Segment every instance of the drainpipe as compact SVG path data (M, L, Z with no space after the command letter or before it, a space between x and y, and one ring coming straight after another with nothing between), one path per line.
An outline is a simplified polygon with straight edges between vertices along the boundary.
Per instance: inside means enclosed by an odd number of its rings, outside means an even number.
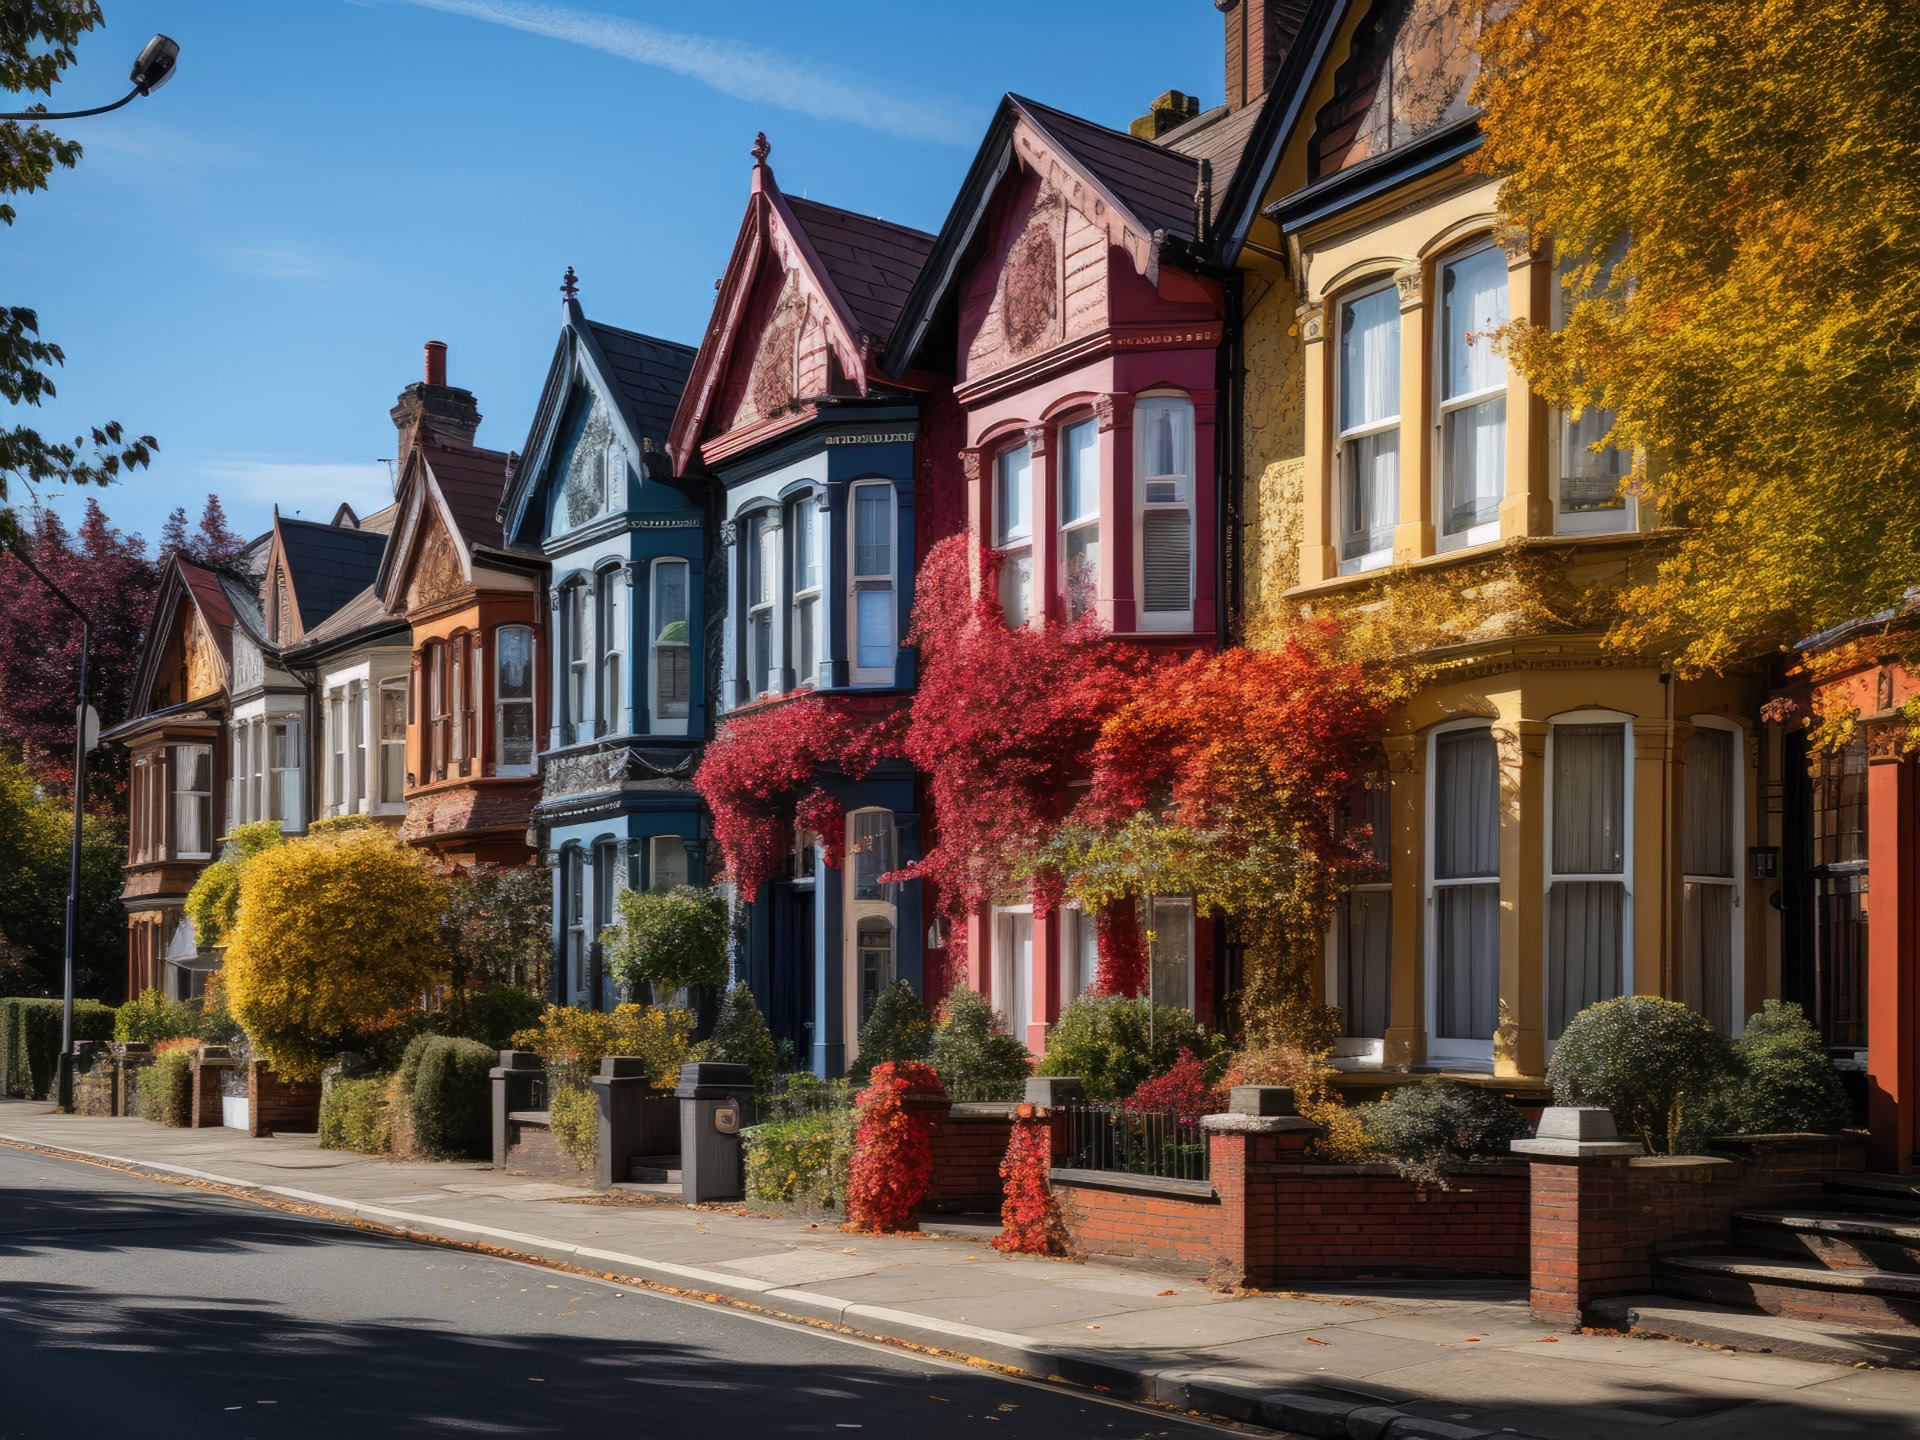
M1215 532L1215 626L1219 644L1223 648L1238 636L1229 634L1234 618L1241 615L1243 547L1241 504L1243 437L1243 278L1237 269L1223 271L1220 275L1225 301L1222 341L1216 360L1216 472L1220 502Z

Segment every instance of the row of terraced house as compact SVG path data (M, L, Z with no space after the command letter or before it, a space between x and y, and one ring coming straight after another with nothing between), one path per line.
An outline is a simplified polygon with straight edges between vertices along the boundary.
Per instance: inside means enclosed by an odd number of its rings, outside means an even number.
M1427 681L1394 715L1379 778L1359 800L1378 860L1326 938L1325 995L1345 1017L1339 1060L1356 1087L1436 1068L1537 1092L1556 1035L1583 1005L1632 991L1680 998L1731 1032L1767 996L1799 999L1838 1050L1868 1066L1887 1160L1903 1166L1913 1151L1912 880L1877 861L1873 827L1911 822L1914 760L1886 744L1816 760L1762 706L1805 689L1833 635L1780 662L1692 680L1620 651L1553 597L1624 583L1664 522L1623 488L1628 458L1598 446L1609 417L1552 411L1480 336L1514 318L1552 324L1561 293L1552 255L1499 233L1494 178L1474 173L1473 32L1442 0L1224 0L1226 103L1206 111L1172 91L1124 131L1007 95L942 226L934 235L786 193L758 142L743 220L697 347L588 319L569 271L557 344L530 431L514 452L479 447L480 411L436 344L392 411L401 449L393 506L320 524L280 517L229 572L169 562L131 719L112 736L134 755L128 983L190 994L216 959L180 920L184 891L236 824L363 812L453 862L543 863L554 872L554 1000L604 1006L616 997L597 944L620 890L716 880L711 822L690 782L704 743L730 718L810 692L858 699L877 723L914 694L916 654L905 642L919 568L935 541L965 531L999 552L1007 623L1036 624L1091 606L1114 637L1159 653L1230 644L1280 608L1334 605L1393 574L1429 582L1455 622L1434 631ZM858 778L820 776L846 815L845 865L829 867L809 834L752 903L740 967L779 1035L824 1074L838 1073L881 986L935 976L946 937L920 881L883 880L917 858L932 825L923 778L895 759ZM1037 1050L1052 1019L1092 979L1095 928L1076 910L1003 905L974 918L965 975ZM1154 998L1216 1016L1236 982L1232 927L1175 895L1149 899ZM1909 686L1868 660L1837 682L1879 688L1865 712L1891 715Z

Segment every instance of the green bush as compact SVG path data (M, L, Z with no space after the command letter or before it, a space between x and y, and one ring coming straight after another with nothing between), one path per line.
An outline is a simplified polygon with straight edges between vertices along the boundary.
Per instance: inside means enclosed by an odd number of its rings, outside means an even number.
M941 1078L948 1096L956 1102L1016 1101L1022 1098L1026 1079L1032 1072L1032 1059L1024 1043L1007 1032L1005 1024L984 996L962 985L951 992L941 1004L931 1047L931 1062Z
M202 1037L206 1021L201 1012L182 1002L170 1000L160 990L149 988L115 1010L113 1038L117 1041L155 1045L169 1039Z
M50 1097L55 1082L62 1026L62 1001L55 999L17 998L0 1000L0 1093L17 1098L37 1100ZM91 999L75 1001L73 1038L77 1042L85 1040L107 1041L114 1038L115 1011Z
M320 1109L318 1142L321 1148L376 1154L386 1154L391 1147L392 1119L387 1094L390 1082L388 1075L336 1079L327 1090Z
M911 984L904 979L897 979L877 997L873 1011L859 1031L857 1057L849 1073L856 1082L863 1082L875 1066L888 1061L925 1060L931 1041L931 1021L923 1004Z
M1600 1106L1611 1111L1621 1135L1642 1139L1652 1153L1677 1153L1697 1140L1704 1129L1713 1095L1730 1070L1728 1042L1704 1017L1680 1003L1651 996L1625 996L1593 1004L1574 1016L1561 1037L1548 1070L1555 1103L1564 1106Z
M1711 1112L1710 1129L1717 1134L1756 1134L1836 1131L1847 1125L1852 1111L1843 1087L1820 1036L1795 1003L1768 999L1762 1011L1750 1017L1745 1032L1731 1043L1733 1071L1721 1087Z
M642 984L650 985L655 1001L663 1001L682 988L717 987L728 981L729 908L724 890L678 886L663 890L622 892L617 903L622 923L603 932L603 944L613 976L637 995Z
M772 1118L743 1132L745 1181L747 1197L767 1203L790 1204L815 1213L842 1207L851 1168L857 1124L853 1087L846 1081L821 1081L807 1073L789 1077L784 1093L771 1103Z
M549 1102L549 1121L554 1138L562 1150L584 1171L592 1171L597 1157L599 1113L597 1096L591 1089L568 1086L558 1088L551 1094Z
M756 1091L764 1091L774 1076L778 1053L765 1020L748 986L743 982L736 982L724 997L712 1036L692 1052L695 1059L743 1064L749 1067Z
M220 858L202 870L185 899L183 908L187 918L194 924L196 943L203 947L222 945L237 919L242 875L249 859L285 841L281 822L269 820L238 826L223 844Z
M1422 1184L1448 1189L1447 1170L1473 1160L1508 1157L1511 1141L1525 1137L1530 1130L1519 1111L1502 1095L1461 1081L1435 1078L1397 1089L1384 1101L1360 1109L1364 1137L1374 1149L1393 1160L1403 1175Z
M160 1053L140 1071L138 1082L141 1116L155 1123L175 1128L188 1128L192 1120L191 1108L192 1060L195 1047L182 1045Z
M1039 1075L1079 1077L1093 1099L1116 1100L1132 1094L1143 1081L1172 1069L1184 1048L1202 1061L1207 1080L1217 1081L1228 1056L1222 1038L1211 1034L1185 1009L1153 1006L1139 998L1085 994L1065 1007L1048 1035L1047 1048L1035 1070Z
M475 1040L499 1050L510 1047L515 1034L537 1024L546 1005L541 997L516 986L496 984L472 992L466 996L462 1014L455 1028L460 1037Z
M415 1152L427 1158L483 1158L491 1153L490 1119L491 1113L490 1070L498 1064L498 1052L479 1042L451 1037L427 1036L409 1046L403 1065L412 1062L402 1093L406 1096L410 1131Z

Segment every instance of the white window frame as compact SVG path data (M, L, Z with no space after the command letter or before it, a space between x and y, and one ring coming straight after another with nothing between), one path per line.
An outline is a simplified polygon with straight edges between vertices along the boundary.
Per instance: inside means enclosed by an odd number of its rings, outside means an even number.
M167 758L169 801L169 812L165 820L168 848L176 860L212 859L213 833L213 788L212 781L213 747L205 744L178 744L170 746ZM201 808L202 830L206 848L192 851L177 848L181 832L180 811L182 801L190 798L198 802ZM191 790L183 788L182 779L188 769L181 762L187 752L205 752L207 767L207 789Z
M816 688L820 669L825 566L820 543L822 526L818 502L812 494L803 494L789 505L790 514L786 529L791 537L789 618L791 659L796 689ZM809 561L813 570L810 583L805 579ZM811 664L801 663L810 657Z
M407 679L403 676L384 678L374 687L376 711L374 726L378 736L380 791L376 804L377 808L404 807L406 794L407 752ZM398 695L399 725L397 735L389 735L386 727L385 708L386 697L391 692ZM388 794L388 755L396 749L398 757L396 793Z
M348 769L346 712L348 691L344 684L328 689L326 699L325 724L327 761L325 806L328 816L339 816L347 812Z
M267 789L268 818L280 821L284 832L297 833L305 829L305 794L301 726L299 717L290 715L268 716L265 732L267 762L265 774ZM271 761L276 731L283 732L284 742L282 753L293 763L274 766ZM291 789L292 805L287 803Z
M1553 529L1555 534L1603 534L1636 532L1639 526L1638 501L1630 486L1625 484L1633 469L1634 455L1616 447L1606 447L1621 457L1627 472L1620 477L1624 488L1620 507L1567 513L1563 508L1563 492L1577 449L1573 434L1574 417L1568 409L1555 409L1550 430L1549 458L1553 507ZM1553 329L1558 330L1565 324L1566 294L1563 278L1566 267L1564 263L1555 270L1550 311ZM1588 410L1609 413L1597 406Z
M1460 1037L1439 1035L1439 948L1437 896L1439 889L1504 884L1498 871L1492 876L1438 878L1436 874L1437 788L1438 778L1437 755L1441 736L1468 730L1488 730L1495 749L1495 782L1498 795L1501 758L1498 738L1491 735L1493 722L1484 718L1469 718L1436 725L1428 732L1427 745L1423 877L1423 951L1427 1058L1430 1063L1491 1069L1495 1037ZM1497 813L1497 825L1504 831L1505 814ZM1497 952L1493 959L1497 976L1502 957Z
M1044 1023L1044 1017L1034 1015L1035 919L1031 903L993 908L991 1006L1004 1019L1010 1033L1024 1045L1030 1045L1030 1031L1035 1022ZM1024 953L1018 953L1018 940L1023 927L1025 936Z
M654 835L647 840L647 870L646 881L649 891L670 888L662 883L663 859L677 858L678 868L681 878L674 884L692 884L692 873L685 840L681 835Z
M622 724L627 709L625 692L628 586L623 571L616 567L596 572L596 659L598 694L596 729L598 735L627 733L628 728Z
M348 810L352 813L367 813L371 807L367 769L369 725L370 686L366 679L355 678L347 687L348 759Z
M1394 414L1379 420L1363 422L1346 429L1339 428L1347 379L1343 343L1347 313L1354 304L1385 292L1393 298L1394 345L1402 345L1404 321L1398 308L1398 287L1391 279L1340 297L1334 310L1335 324L1332 341L1334 379L1331 410L1334 433L1332 465L1332 507L1336 559L1338 574L1360 574L1383 567L1393 562L1393 542L1390 528L1387 547L1346 557L1347 534L1345 524L1350 489L1359 477L1349 472L1348 451L1349 443L1401 430L1401 405L1396 394ZM1399 498L1396 486L1395 525L1399 515ZM1402 435L1398 458L1404 460L1404 439Z
M1745 903L1746 881L1742 867L1746 847L1745 764L1747 732L1738 723L1719 715L1696 715L1688 718L1696 730L1713 730L1731 735L1732 773L1730 777L1730 876L1703 875L1682 871L1683 903L1685 886L1695 884L1721 886L1731 891L1730 999L1730 1036L1742 1035L1747 1014L1744 947L1746 926Z
M691 641L693 612L692 573L690 561L677 557L658 557L649 566L648 627L652 639L648 647L648 717L650 734L683 735L688 734L692 705ZM686 713L678 717L662 716L661 682L662 654L674 649L686 656L688 691L685 701ZM681 622L688 632L688 638L678 642L661 640L662 578L670 567L678 567L683 573L681 589L686 613Z
M1434 262L1435 314L1430 353L1433 413L1432 458L1433 515L1437 549L1442 552L1496 542L1500 539L1500 523L1497 508L1511 492L1513 477L1507 473L1506 456L1502 456L1501 494L1494 517L1455 532L1447 529L1448 458L1446 442L1446 419L1452 414L1508 394L1510 369L1503 359L1500 383L1456 396L1448 396L1447 355L1449 310L1445 284L1446 270L1480 253L1492 250L1505 268L1505 254L1498 242L1488 236L1458 246ZM1512 314L1511 278L1508 274L1508 317ZM1510 428L1514 420L1510 405L1506 423Z
M1550 935L1550 901L1555 883L1617 883L1622 887L1620 995L1636 994L1634 971L1634 875L1635 856L1634 772L1635 758L1634 717L1624 712L1594 708L1561 713L1549 717L1544 756L1543 846L1540 928L1541 940L1541 1028L1549 1057L1558 1043L1550 1034L1553 956ZM1555 766L1556 734L1560 727L1587 724L1619 724L1622 728L1622 867L1619 873L1557 872L1554 868L1553 842L1555 809L1558 802Z
M1190 396L1178 391L1152 391L1137 397L1133 411L1135 516L1134 521L1134 573L1137 629L1144 632L1189 633L1194 629L1199 543L1197 508L1199 457L1196 412ZM1187 520L1187 605L1184 610L1150 611L1146 608L1145 527L1149 513L1184 513ZM1143 412L1163 408L1184 419L1187 471L1176 475L1148 474L1146 467L1147 428L1142 422ZM1173 499L1164 498L1156 487L1173 487Z
M762 509L745 518L748 549L742 557L745 601L744 616L742 687L748 700L779 693L774 638L774 611L778 590L777 526L772 523L774 511ZM764 645L764 666L759 650Z
M1098 965L1098 937L1097 916L1074 903L1062 906L1059 912L1059 1003L1063 1008L1077 999L1091 987L1097 977ZM1073 983L1077 968L1083 934L1092 940L1093 964L1079 975L1080 983L1077 989Z
M585 847L576 842L562 849L561 880L562 924L565 941L563 981L570 1005L591 1007L590 937L587 916L591 887L587 873L591 858Z
M848 583L847 616L850 675L853 684L891 685L895 682L899 643L899 618L897 592L897 577L899 565L898 500L891 480L869 479L853 483L849 488L846 519L847 567ZM887 567L882 571L862 572L858 539L859 502L863 491L882 493L886 502ZM886 664L879 666L863 666L860 662L860 596L877 592L886 594L888 613L888 633L891 641Z
M1032 443L1024 441L1004 448L994 456L992 504L995 548L1003 553L999 599L1008 628L1020 628L1036 622L1034 527L1034 457ZM1025 461L1024 484L1015 485L1009 471L1017 456ZM1016 494L1021 501L1020 515L1010 515L1008 499Z
M1196 950L1195 904L1192 896L1155 894L1147 897L1145 904L1146 927L1151 936L1146 945L1147 972L1150 1002L1156 1006L1175 1003L1192 1014L1195 1004L1198 961ZM1162 942L1157 913L1163 906L1178 913L1184 936L1186 959L1186 982L1184 999L1174 999L1154 992L1152 986L1154 951Z
M492 649L495 669L492 678L494 747L494 773L499 776L526 776L535 773L538 762L537 708L536 704L538 667L540 663L537 628L531 625L509 624L496 627ZM524 632L527 637L527 694L523 697L504 697L498 670L505 648L500 637L506 631ZM527 727L528 760L517 763L507 761L505 748L507 729L504 717L509 706L525 708L528 716Z
M892 975L899 975L902 943L896 899L897 885L882 885L880 898L859 898L857 880L860 867L855 847L858 834L858 817L875 813L888 817L886 833L897 864L898 813L880 806L864 806L846 813L844 821L844 843L841 882L843 889L843 950L844 1034L850 1051L855 1045L860 1027L860 988L863 967L858 937L861 920L884 920L892 927Z
M586 743L594 737L594 683L595 661L590 629L595 607L593 588L587 576L578 576L564 590L565 647L563 661L567 714L563 740L569 745Z
M1056 487L1059 517L1056 583L1054 589L1060 598L1061 614L1069 620L1078 618L1068 572L1069 540L1079 532L1091 529L1097 556L1091 579L1091 594L1084 597L1086 608L1097 610L1103 588L1101 578L1108 547L1101 542L1101 442L1097 416L1089 415L1061 424L1057 430L1058 477ZM1094 440L1092 450L1091 509L1070 518L1067 511L1067 500L1074 453L1070 437L1083 429L1091 430Z

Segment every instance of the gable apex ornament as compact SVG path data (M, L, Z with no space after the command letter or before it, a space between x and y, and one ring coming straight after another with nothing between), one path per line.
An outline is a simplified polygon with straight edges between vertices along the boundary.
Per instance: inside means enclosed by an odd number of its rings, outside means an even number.
M770 155L771 147L765 132L757 132L755 141L750 152L757 165L764 165Z
M572 266L568 265L560 288L561 292L566 299L571 301L577 299L579 289L577 276Z

